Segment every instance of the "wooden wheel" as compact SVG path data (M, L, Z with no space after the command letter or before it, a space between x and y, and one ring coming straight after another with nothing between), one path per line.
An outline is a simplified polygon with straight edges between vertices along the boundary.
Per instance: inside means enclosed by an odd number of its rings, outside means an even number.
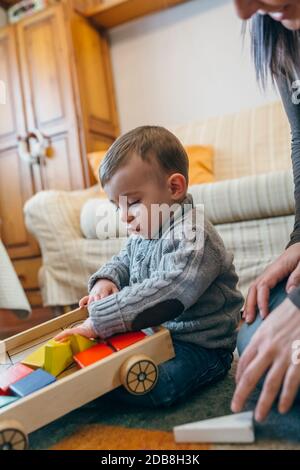
M22 426L18 421L3 421L0 425L0 450L24 450L28 448L28 439L27 435Z
M157 381L158 377L158 369L155 363L148 357L144 355L137 355L131 357L123 364L121 368L120 373L121 382L128 391L134 395L142 395L147 393L151 391L154 387Z

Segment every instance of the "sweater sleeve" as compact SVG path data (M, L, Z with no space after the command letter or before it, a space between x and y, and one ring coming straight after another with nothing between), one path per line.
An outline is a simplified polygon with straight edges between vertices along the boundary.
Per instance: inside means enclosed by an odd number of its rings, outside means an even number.
M100 279L108 279L112 281L117 286L119 290L128 285L130 276L129 272L130 264L130 252L131 240L130 237L125 247L121 250L119 254L112 257L112 259L108 262L101 268L97 272L92 275L88 282L88 292L90 293L95 283Z
M205 236L205 241L200 249L194 241L181 240L176 250L162 256L158 269L152 273L151 277L130 287L125 287L122 291L90 304L89 311L93 326L100 338L106 338L118 333L150 327L159 325L178 316L186 309L193 305L214 280L218 277L222 268L225 249L220 239L217 244L211 240L209 236Z
M295 219L294 228L289 241L287 248L293 244L300 242L300 103L298 104L294 103L293 94L295 91L290 84L290 80L286 75L282 74L276 79L286 113L288 117L291 129L291 135L292 139L291 152L295 188L294 192L295 198ZM296 94L295 98L299 98Z

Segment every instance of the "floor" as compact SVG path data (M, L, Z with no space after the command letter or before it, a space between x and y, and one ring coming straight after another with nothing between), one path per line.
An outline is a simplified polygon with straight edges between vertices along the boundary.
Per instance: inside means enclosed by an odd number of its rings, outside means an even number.
M234 387L234 366L228 376L214 386L210 386L191 397L185 403L163 410L130 409L123 404L112 401L108 394L37 431L30 436L31 448L36 449L61 448L61 449L80 448L87 445L94 449L115 448L125 431L129 435L132 429L134 436L140 435L143 442L147 442L152 435L154 441L153 446L154 450L162 438L168 436L169 443L156 448L170 448L167 446L173 444L172 429L174 425L212 417L225 415L230 413L230 403ZM242 448L263 449L300 449L300 433L299 429L300 407L298 403L288 415L284 417L280 416L274 407L266 423L256 426L256 443L250 446L211 446L211 448L221 448L238 449ZM51 319L55 316L51 308L35 308L28 319L19 319L14 312L0 309L0 340L8 337ZM254 395L249 401L247 409L253 409L258 398ZM140 444L134 440L127 449L140 447L151 444ZM106 435L106 439L103 443L99 437L101 433ZM110 436L109 444L106 440Z
M236 365L236 360L231 370L227 376L219 382L201 389L180 403L167 408L147 409L136 406L131 406L114 399L112 394L107 394L70 413L30 435L30 449L57 449L130 450L181 449L175 445L172 433L173 427L180 424L231 414L230 404L235 385L234 377ZM274 406L268 419L262 424L255 423L255 427L256 443L242 445L234 444L218 445L214 444L207 446L211 449L247 450L268 449L300 450L300 404L296 403L291 412L284 416L280 415ZM253 410L260 390L256 390L249 399L246 409ZM188 448L200 448L196 445Z
M41 323L45 322L54 318L54 314L51 308L43 307L34 308L31 315L26 319L22 319L17 316L13 311L0 309L0 340L7 338L23 331L31 328Z

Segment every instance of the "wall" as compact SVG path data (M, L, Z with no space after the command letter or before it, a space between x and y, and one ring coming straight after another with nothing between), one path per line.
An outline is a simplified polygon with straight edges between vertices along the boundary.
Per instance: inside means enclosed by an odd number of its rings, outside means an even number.
M139 125L153 123L166 126L173 126L212 115L231 112L277 99L277 95L273 89L266 94L261 93L256 82L250 56L248 40L243 47L241 36L241 22L236 16L232 0L194 0L187 3L115 28L110 31L112 59L121 129L125 131Z

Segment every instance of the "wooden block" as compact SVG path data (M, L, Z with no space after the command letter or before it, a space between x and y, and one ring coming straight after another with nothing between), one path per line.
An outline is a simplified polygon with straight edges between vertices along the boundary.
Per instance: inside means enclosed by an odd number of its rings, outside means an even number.
M69 375L73 374L79 370L79 367L77 363L74 363L70 366L60 374L56 377L57 382L58 381L64 378L69 376Z
M106 340L107 344L111 345L115 350L119 351L143 339L147 336L144 332L140 331L138 332L131 332L114 336Z
M25 343L9 349L9 355L12 362L14 364L21 362L38 349L45 345L58 334L62 332L62 329L56 329L52 331L52 332L29 341ZM43 325L38 325L39 329ZM29 336L29 329L27 333ZM43 326L44 328L44 323Z
M22 397L26 396L56 381L55 377L42 369L37 369L27 376L19 381L11 385L10 389L13 395L17 396ZM49 403L49 406L55 406L55 402L54 404Z
M31 368L36 369L42 368L44 367L45 359L45 345L42 346L34 351L28 356L22 360L22 364L26 365Z
M74 357L74 359L81 368L86 367L110 355L114 352L108 345L101 343L93 347L77 354Z
M73 354L74 355L79 354L77 353L82 352L92 347L97 344L96 341L92 340L77 334L75 334L70 337L70 341Z
M44 338L41 338L38 344L30 346L30 348L23 349L23 351L19 349L17 353L14 353L11 357L14 363L17 359L24 364L34 369L44 368L45 360L45 349L46 345L51 345L53 342L53 335L48 335ZM61 332L63 330L57 330L57 334ZM56 331L55 334L56 336Z
M16 382L25 377L33 372L34 371L30 368L22 364L18 364L9 368L4 372L0 375L0 395L9 395L10 393L9 387Z
M62 342L58 342L54 340L50 340L45 346L44 357L44 364L43 369L49 373L56 377L58 375L70 366L73 362L73 355L70 340Z
M255 439L254 433L253 416L253 412L252 411L206 420L196 422L178 426L174 428L174 436L177 443L187 442L192 443L201 442L206 443L210 442L217 443L253 443Z
M19 397L13 396L0 396L0 408L2 408L14 402L19 399Z

